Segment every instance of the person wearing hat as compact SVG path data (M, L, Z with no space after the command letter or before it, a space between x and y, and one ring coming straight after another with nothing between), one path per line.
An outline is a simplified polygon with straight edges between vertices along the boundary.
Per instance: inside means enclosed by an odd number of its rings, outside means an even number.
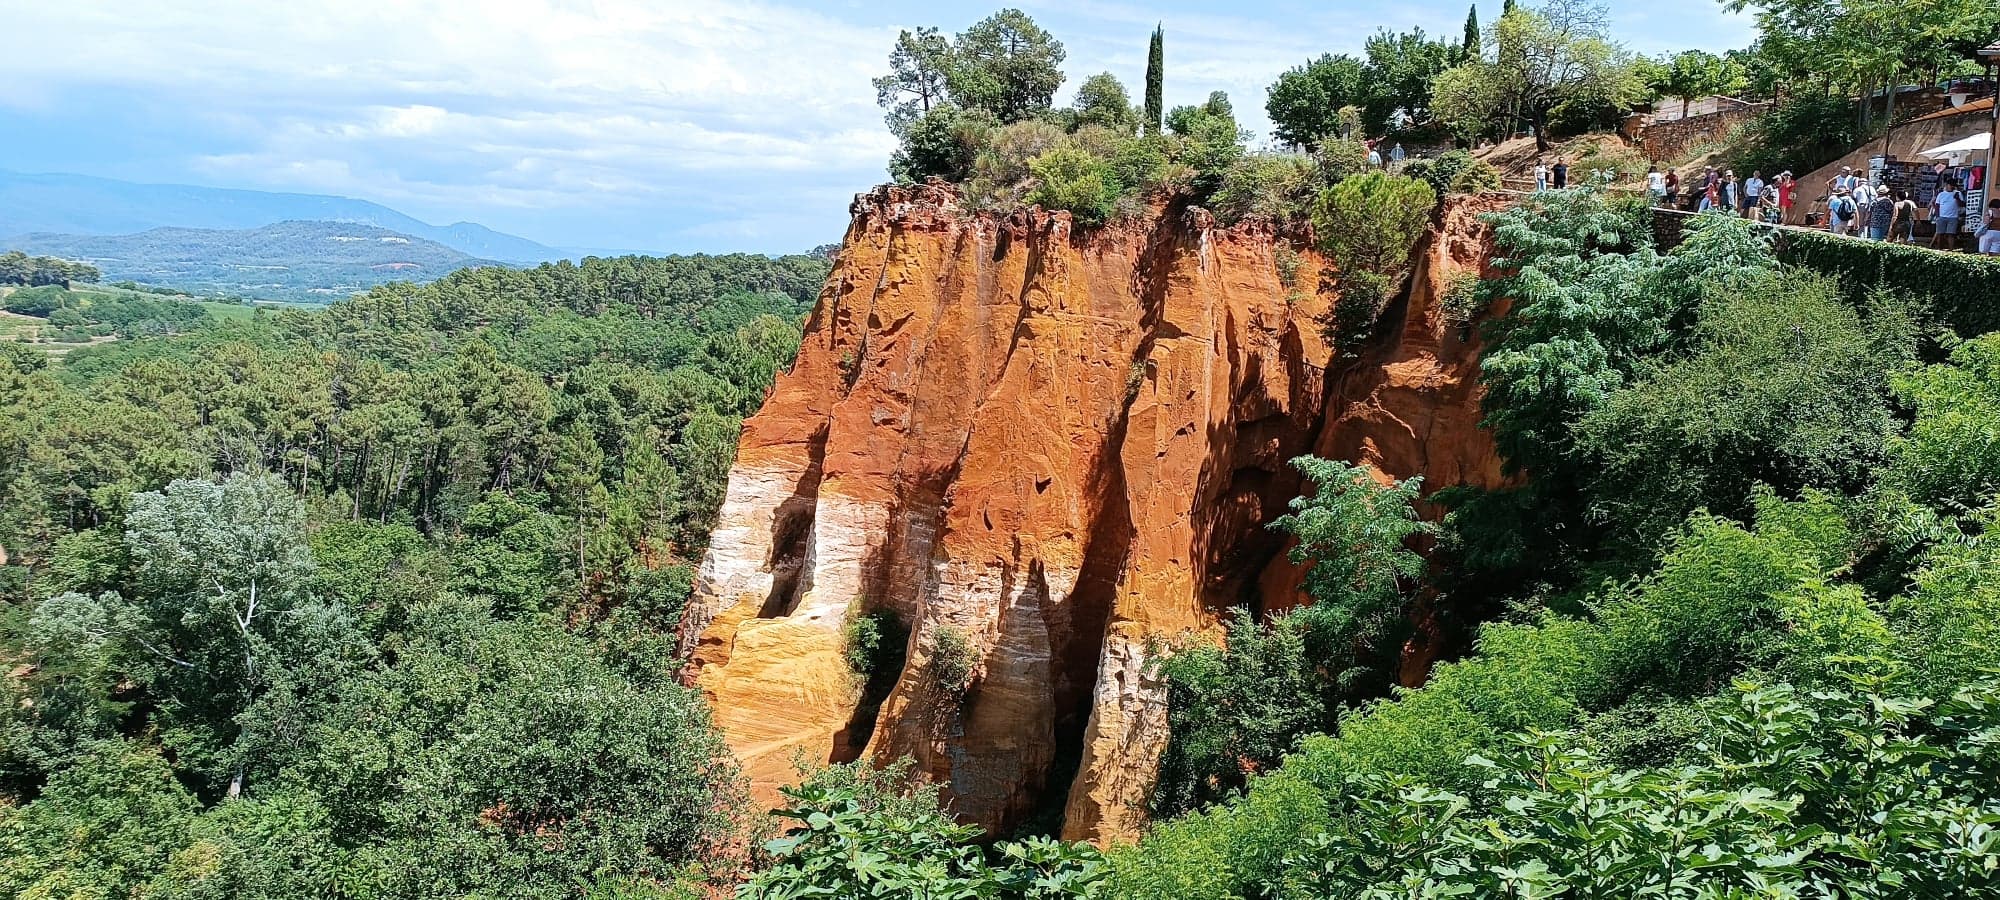
M1842 166L1839 174L1829 180L1829 189L1834 192L1845 191L1851 194L1859 181L1853 173L1852 167Z

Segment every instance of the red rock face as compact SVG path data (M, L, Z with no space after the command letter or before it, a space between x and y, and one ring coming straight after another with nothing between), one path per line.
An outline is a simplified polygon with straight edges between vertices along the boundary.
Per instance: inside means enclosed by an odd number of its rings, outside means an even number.
M1502 482L1491 439L1477 427L1476 348L1437 315L1436 299L1455 272L1479 268L1490 253L1474 202L1453 201L1420 251L1410 301L1387 312L1383 339L1360 358L1334 362L1320 325L1331 299L1316 289L1323 260L1302 251L1295 287L1279 277L1282 241L1260 227L1217 228L1203 211L1163 213L1136 224L1080 232L1064 214L971 215L946 188L884 188L856 200L852 225L793 366L745 428L721 517L686 622L690 680L702 688L762 800L796 777L794 764L908 756L944 786L960 817L998 831L1060 808L1070 838L1129 837L1140 827L1166 731L1163 685L1150 666L1164 640L1213 628L1231 606L1296 606L1299 575L1266 525L1300 489L1288 459L1309 452L1369 463L1386 477L1427 476L1426 488ZM911 631L906 663L885 697L869 697L844 658L843 627L852 615L891 609ZM943 628L969 644L972 681L961 692L943 683L936 647ZM1420 637L1404 677L1420 679L1430 660Z

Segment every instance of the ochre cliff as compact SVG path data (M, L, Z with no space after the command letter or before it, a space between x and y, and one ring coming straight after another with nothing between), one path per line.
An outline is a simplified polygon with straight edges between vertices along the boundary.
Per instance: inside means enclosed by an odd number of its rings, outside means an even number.
M1438 315L1437 300L1451 277L1490 256L1478 200L1452 200L1420 247L1409 300L1386 312L1381 337L1357 358L1335 360L1320 326L1332 297L1318 290L1323 261L1303 251L1293 287L1280 278L1280 239L1261 227L1218 228L1202 210L1166 211L1136 224L1089 230L1039 210L1001 217L968 213L946 187L885 188L856 199L852 223L795 363L746 427L685 627L691 681L701 687L761 799L795 777L794 764L908 756L944 786L961 818L996 830L1060 811L1069 838L1127 837L1139 827L1166 732L1163 688L1150 664L1162 640L1212 628L1231 606L1274 609L1297 604L1299 575L1266 525L1300 489L1289 459L1307 452L1369 463L1385 477L1426 476L1426 488L1502 481L1491 439L1477 427L1476 347ZM852 615L889 608L910 628L906 663L885 696L870 696L844 659L843 627ZM955 629L973 648L973 680L961 693L940 686L934 659L939 628ZM1420 631L1405 678L1420 678L1432 651Z

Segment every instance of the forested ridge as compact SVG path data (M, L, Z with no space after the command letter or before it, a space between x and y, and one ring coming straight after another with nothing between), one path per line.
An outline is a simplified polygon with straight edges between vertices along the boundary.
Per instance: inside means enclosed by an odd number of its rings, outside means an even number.
M740 421L795 352L804 313L828 270L824 257L606 258L527 269L469 268L427 285L391 284L318 312L263 310L253 319L78 351L58 364L21 345L0 345L0 581L6 702L0 712L0 893L23 896L543 896L668 889L735 834L732 766L698 699L673 680L672 629L717 507Z

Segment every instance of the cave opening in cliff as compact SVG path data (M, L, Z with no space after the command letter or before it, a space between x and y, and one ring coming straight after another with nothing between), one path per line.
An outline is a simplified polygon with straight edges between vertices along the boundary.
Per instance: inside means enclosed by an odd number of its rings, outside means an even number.
M795 496L781 505L774 516L772 550L767 565L772 574L771 590L758 612L758 618L777 618L790 615L804 589L800 581L807 577L808 545L814 521L814 498L810 496Z

